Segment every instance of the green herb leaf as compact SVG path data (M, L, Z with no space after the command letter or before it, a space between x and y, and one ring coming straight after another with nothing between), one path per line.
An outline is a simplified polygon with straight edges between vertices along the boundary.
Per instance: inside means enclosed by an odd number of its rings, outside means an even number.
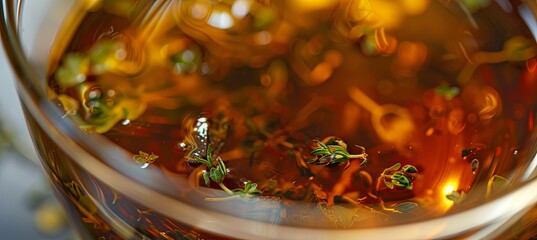
M92 68L92 72L97 75L105 73L113 70L117 66L120 61L124 60L126 53L124 46L121 42L117 41L110 40L106 40L97 43L89 50L88 55L89 60L90 58Z
M458 87L454 86L440 86L436 88L435 87L435 92L441 96L445 99L449 101L456 97L460 92L460 90Z
M83 54L73 53L69 53L65 55L62 64L58 68L55 73L55 78L59 86L63 89L73 87L86 81L87 75L89 71L90 65L90 61Z
M330 151L326 149L321 148L317 148L315 149L310 153L313 155L329 155L330 153Z
M386 179L383 180L383 181L386 186L391 189L393 189L395 187L394 184Z
M474 174L477 169L478 169L479 165L479 160L477 159L473 159L471 163L471 169Z
M409 213L415 211L419 206L417 203L413 202L401 202L403 203L399 203L393 207L395 208L394 209L402 213Z
M447 195L446 194L446 198L456 203L459 203L463 201L466 197L467 196L465 192L463 191L453 191L453 192Z
M209 186L210 185L210 181L209 172L205 171L203 173L203 179L206 186Z
M347 145L342 141L336 138L330 138L324 143L320 141L315 141L317 144L317 148L313 149L311 153L315 158L307 162L311 164L324 165L339 164L345 162L347 162L351 159L359 158L363 160L360 165L366 164L367 160L367 155L364 148L360 147L363 152L360 154L350 154L347 149Z
M392 166L386 169L382 172L380 177L383 181L386 186L392 189L396 186L398 187L405 188L411 190L413 187L412 181L414 177L414 174L418 173L418 169L411 165L406 165L399 171L401 167L401 163L397 163Z
M154 162L157 158L158 159L159 156L155 155L156 154L151 153L148 159L149 159L150 162Z
M401 164L399 163L397 163L392 166L384 170L385 173L393 172L398 170L401 166Z
M220 157L217 157L217 168L220 172L221 175L224 176L227 174L227 169L223 161Z
M217 183L221 183L223 179L223 176L219 170L215 168L211 168L209 172L209 176L211 180Z
M410 190L411 188L412 190L412 184L408 176L403 173L399 171L398 171L391 176L392 181L391 182L396 186L406 188Z
M198 157L196 157L196 162L201 164L205 164L209 170L212 166L212 163L209 161L205 159Z
M257 184L250 181L247 181L243 189L238 188L233 190L234 194L237 194L242 196L247 197L257 196L261 194L261 191L257 189Z
M80 104L79 101L67 95L62 94L57 96L57 99L62 105L67 116L68 115L76 115L79 109Z
M231 195L240 195L244 197L252 197L261 194L261 191L257 189L257 184L247 180L243 189L237 189L231 190L226 187L223 183L228 172L227 168L224 161L218 155L216 158L216 162L213 162L212 158L213 158L212 146L210 143L207 147L206 154L205 158L197 157L196 158L197 163L205 164L207 168L202 174L203 180L206 186L210 186L210 182L212 181L216 183L227 193ZM210 199L213 200L221 200L219 199Z
M212 162L213 157L212 146L213 148L212 144L210 144L207 146L206 153L206 157L207 161Z
M140 117L145 111L147 107L147 103L137 98L130 98L124 97L117 101L114 105L110 106L105 103L105 99L98 98L88 99L84 99L80 100L90 102L91 107L85 107L86 114L88 115L80 126L82 128L92 129L97 133L105 133L114 127L118 122L126 120L134 120Z
M405 165L402 169L403 172L408 173L416 173L418 172L417 168L411 165Z
M133 158L137 163L143 165L140 167L145 168L150 164L152 164L157 158L158 160L158 156L152 153L151 154L141 151L138 152L140 153L133 155Z

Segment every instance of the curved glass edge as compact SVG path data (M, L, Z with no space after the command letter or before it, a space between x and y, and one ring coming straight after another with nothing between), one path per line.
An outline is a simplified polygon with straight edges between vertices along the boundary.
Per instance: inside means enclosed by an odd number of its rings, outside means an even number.
M388 236L395 237L391 234L403 231L410 234L400 237L409 238L431 237L433 233L439 233L433 237L445 237L457 232L455 227L462 224L461 219L472 219L476 216L481 216L480 221L474 221L468 222L468 229L514 214L526 207L537 202L537 196L531 193L537 188L537 181L528 182L517 188L513 189L510 193L492 200L480 206L455 214L436 219L397 226L385 227L377 229L367 229L339 231L335 230L307 229L307 234L303 228L297 228L254 222L212 212L207 212L179 202L172 198L162 195L150 188L133 184L131 179L119 174L111 168L100 162L72 139L88 138L88 136L78 131L76 127L66 121L61 129L55 127L50 119L54 119L61 115L57 109L49 102L43 92L33 84L37 78L19 43L19 38L16 30L18 15L12 13L20 8L11 1L3 1L0 10L2 14L0 29L7 54L18 77L19 94L24 104L37 119L43 119L42 126L65 151L75 156L77 163L98 178L110 184L110 186L120 190L126 195L143 203L158 202L154 207L158 211L166 212L180 221L195 224L203 221L202 229L223 234L227 234L245 238L258 237L274 239L295 236L305 239L348 238L359 234L365 238L380 238ZM92 135L92 144L102 144L97 141L103 140ZM221 219L218 221L210 221L210 219ZM517 202L516 206L509 204Z

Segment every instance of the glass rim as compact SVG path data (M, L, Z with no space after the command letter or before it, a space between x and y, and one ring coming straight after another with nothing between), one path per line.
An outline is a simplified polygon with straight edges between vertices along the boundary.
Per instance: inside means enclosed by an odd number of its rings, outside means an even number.
M534 177L515 186L505 193L486 201L482 204L436 218L396 225L357 229L317 229L301 227L286 226L254 221L203 209L177 200L143 185L102 162L92 154L87 151L88 147L86 141L73 141L73 138L80 140L81 131L72 131L71 127L60 128L48 117L52 115L58 116L59 111L55 111L55 107L48 99L45 92L32 83L40 81L24 52L17 31L17 27L22 0L4 0L0 6L0 31L6 54L15 73L18 94L23 104L34 118L39 119L38 124L64 152L70 155L76 164L101 181L133 200L144 204L153 203L150 207L167 215L171 218L194 226L205 231L242 238L251 238L282 239L291 236L295 239L316 239L349 238L358 236L368 239L376 239L388 236L394 239L419 238L426 238L438 233L434 237L447 237L460 232L459 225L466 224L466 230L475 229L497 220L512 216L537 202L537 194L532 193L537 187L537 179ZM91 144L101 144L98 137L93 136ZM104 145L102 149L111 149ZM479 216L479 221L475 220L475 216ZM537 163L537 156L532 161Z

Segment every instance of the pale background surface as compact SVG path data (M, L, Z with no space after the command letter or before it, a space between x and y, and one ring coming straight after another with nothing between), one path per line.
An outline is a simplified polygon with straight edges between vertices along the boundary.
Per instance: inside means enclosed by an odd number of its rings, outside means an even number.
M3 147L0 143L0 239L18 239L22 240L29 239L50 239L67 240L74 239L72 232L67 225L63 225L61 230L46 234L36 226L36 212L45 205L57 207L58 203L51 193L48 182L42 172L40 165L36 164L37 160L17 97L13 80L14 77L4 53L4 48L0 44L0 127L9 137L14 147Z

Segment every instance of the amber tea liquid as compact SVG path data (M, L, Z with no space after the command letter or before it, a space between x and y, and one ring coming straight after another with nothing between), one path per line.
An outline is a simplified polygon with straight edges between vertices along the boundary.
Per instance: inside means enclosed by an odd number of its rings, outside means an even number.
M417 1L407 4L391 1L355 0L302 5L301 1L239 1L103 1L100 8L86 15L53 69L48 82L52 99L70 119L86 132L101 134L132 155L131 164L168 178L169 182L162 187L182 201L214 211L266 223L331 229L343 229L390 225L450 214L501 192L502 186L520 179L530 151L526 145L534 132L536 45L523 20L514 16L518 9L507 10L494 2L487 5L442 1ZM146 238L159 239L213 239L222 236L198 226L182 222L123 195L75 165L31 121L49 176L85 238L92 239ZM344 160L341 154L323 155L311 153L323 145L332 151L342 148L354 157ZM247 182L256 184L257 194L245 194ZM224 163L223 179L211 173L222 168Z

